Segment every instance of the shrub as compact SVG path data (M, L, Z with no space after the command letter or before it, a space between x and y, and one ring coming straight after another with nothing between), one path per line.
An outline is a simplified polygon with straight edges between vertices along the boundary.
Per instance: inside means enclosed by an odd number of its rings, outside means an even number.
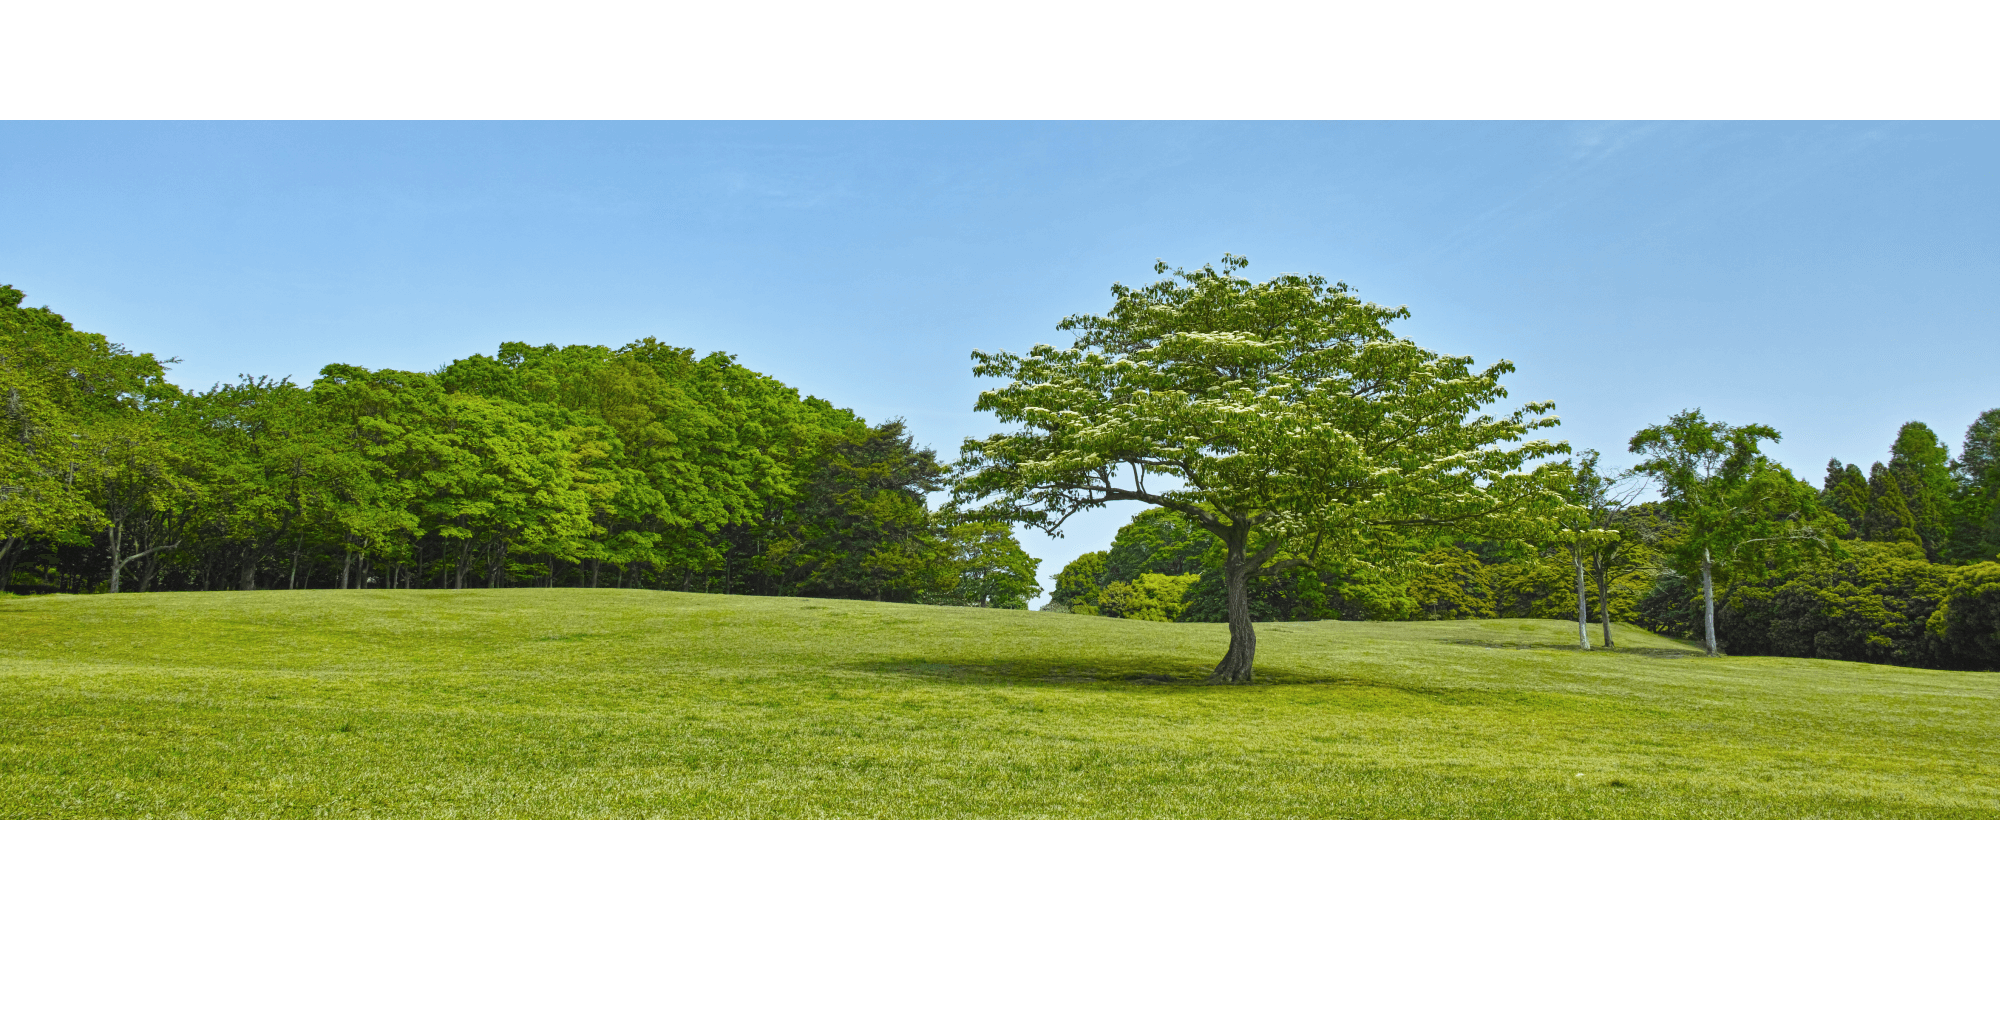
M1972 669L2000 669L2000 563L1984 562L1954 570L1944 600L1926 621L1927 635L1935 639L1945 659L1955 666Z
M2000 664L2000 648L1993 635L2000 626L2000 566L1992 563L1956 568L1929 562L1918 544L1906 542L1848 542L1844 557L1815 563L1788 578L1736 584L1723 590L1717 609L1717 637L1731 654L1818 658L1928 667L1992 668ZM1641 602L1640 624L1659 632L1688 637L1700 626L1699 590L1683 579L1662 579L1659 589Z
M1201 577L1196 574L1173 576L1156 573L1142 573L1134 581L1110 583L1101 589L1093 612L1086 612L1083 604L1073 605L1072 610L1079 614L1093 614L1144 621L1176 622L1188 607L1187 593Z

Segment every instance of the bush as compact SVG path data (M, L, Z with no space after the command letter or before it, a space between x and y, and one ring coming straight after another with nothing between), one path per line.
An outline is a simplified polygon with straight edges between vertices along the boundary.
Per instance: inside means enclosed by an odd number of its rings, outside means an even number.
M1093 614L1145 621L1172 622L1178 620L1188 607L1187 593L1201 577L1197 575L1170 576L1157 573L1142 573L1134 581L1110 583L1101 589L1095 606L1075 605L1071 609L1078 614ZM1085 611L1085 607L1094 607L1095 611Z
M1990 563L1956 568L1929 562L1914 543L1849 542L1843 558L1815 563L1789 578L1739 584L1720 592L1716 616L1718 640L1730 654L1817 658L1939 668L1991 669L2000 664L2000 565ZM1639 624L1655 631L1688 638L1699 631L1703 608L1698 586L1680 578L1663 578L1657 591L1642 602Z
M1927 634L1938 642L1938 647L1947 661L1960 668L1989 670L2000 669L2000 563L1984 562L1954 570L1944 600L1926 621Z
M1369 567L1353 566L1322 571L1304 567L1250 580L1247 597L1253 622L1338 620L1355 621L1394 621L1410 617L1411 604L1402 584ZM1226 594L1222 571L1212 568L1204 571L1191 593L1189 604L1181 622L1227 622Z

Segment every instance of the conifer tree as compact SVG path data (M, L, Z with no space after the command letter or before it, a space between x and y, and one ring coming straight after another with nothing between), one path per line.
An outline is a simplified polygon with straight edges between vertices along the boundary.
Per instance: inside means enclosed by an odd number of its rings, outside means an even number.
M1870 492L1867 478L1855 464L1842 464L1837 458L1829 460L1821 497L1823 505L1846 522L1849 528L1844 537L1850 539L1857 538L1861 533L1870 500Z
M1949 469L1949 451L1924 423L1912 421L1901 426L1893 447L1889 466L1898 481L1912 517L1912 526L1931 561L1939 560L1945 548L1951 523L1952 480Z
M1872 464L1868 480L1870 499L1863 526L1863 537L1868 541L1894 543L1907 542L1921 545L1916 520L1902 487L1901 479L1881 462Z
M1952 466L1954 485L1952 530L1944 559L1958 563L1990 561L2000 556L2000 407L1982 412L1967 429L1959 458Z

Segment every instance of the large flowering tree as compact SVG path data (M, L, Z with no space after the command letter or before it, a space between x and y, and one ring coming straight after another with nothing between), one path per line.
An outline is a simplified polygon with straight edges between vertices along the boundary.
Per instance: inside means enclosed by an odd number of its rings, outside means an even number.
M1074 316L1058 326L1077 335L1070 347L1036 345L1025 355L974 352L975 374L1007 381L981 395L976 407L1020 428L966 443L958 489L961 500L1053 532L1075 511L1129 499L1174 510L1222 540L1231 646L1210 681L1245 684L1253 675L1255 636L1246 596L1249 581L1339 552L1366 557L1399 553L1412 542L1441 531L1494 536L1549 536L1564 502L1550 489L1561 469L1538 460L1568 450L1559 443L1525 437L1554 423L1548 403L1531 403L1503 417L1481 411L1506 395L1498 379L1514 367L1505 360L1475 372L1470 358L1437 355L1395 335L1388 326L1408 312L1363 302L1343 283L1290 274L1257 284L1237 274L1248 261L1226 255L1220 269L1181 270L1141 290L1113 285L1114 302L1107 314Z

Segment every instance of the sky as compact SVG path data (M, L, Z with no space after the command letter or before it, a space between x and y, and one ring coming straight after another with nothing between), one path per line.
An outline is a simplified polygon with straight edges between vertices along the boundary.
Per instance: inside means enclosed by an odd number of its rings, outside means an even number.
M1058 320L1107 307L1110 284L1151 282L1154 261L1192 267L1240 253L1253 278L1308 271L1349 283L1362 299L1410 309L1401 331L1432 351L1514 362L1512 400L1554 400L1562 438L1623 464L1630 434L1690 406L1730 422L1767 422L1784 435L1769 451L1816 484L1829 456L1862 465L1884 459L1900 424L1923 420L1955 450L1970 420L2000 399L2000 123L1082 122L302 123L0 122L0 282L131 349L179 359L169 378L192 389L250 374L309 380L328 362L427 370L504 342L618 345L640 337L733 354L751 367L875 421L903 417L919 441L952 458L962 438L999 428L977 412L969 352L1065 342ZM1046 584L1076 554L1104 547L1136 505L1073 519L1060 540L1023 532Z

